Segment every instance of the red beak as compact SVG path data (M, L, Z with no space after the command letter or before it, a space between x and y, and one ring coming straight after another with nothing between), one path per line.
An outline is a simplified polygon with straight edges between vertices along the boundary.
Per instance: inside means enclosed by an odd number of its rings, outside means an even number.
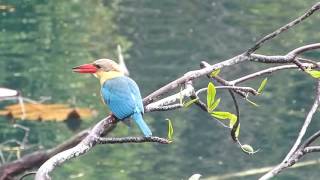
M98 69L97 68L97 67L92 64L85 64L72 68L73 70L73 72L82 73L96 73Z

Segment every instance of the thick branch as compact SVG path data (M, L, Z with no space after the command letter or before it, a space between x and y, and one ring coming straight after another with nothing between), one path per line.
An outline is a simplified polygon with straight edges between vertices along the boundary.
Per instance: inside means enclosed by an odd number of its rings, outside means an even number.
M45 150L40 150L24 156L20 159L14 161L7 164L2 165L0 168L0 180L10 179L9 178L10 176L19 174L20 173L24 172L24 171L40 165L48 159L58 153L62 151L72 147L79 143L88 133L88 130L84 130L58 146L51 149Z
M38 170L35 179L38 180L47 180L51 179L49 175L49 171L50 173L55 167L60 165L64 162L74 157L76 157L87 152L88 151L94 146L95 146L97 142L95 137L100 136L105 133L106 130L110 131L110 130L114 128L114 124L111 116L109 116L97 123L90 132L89 135L84 138L79 144L72 148L61 152L52 157L43 164L42 165Z

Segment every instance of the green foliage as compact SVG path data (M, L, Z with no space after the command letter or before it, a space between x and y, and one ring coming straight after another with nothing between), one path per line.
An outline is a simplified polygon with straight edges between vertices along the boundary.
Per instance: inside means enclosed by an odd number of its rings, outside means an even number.
M260 95L261 94L265 87L267 83L267 80L269 79L265 78L261 83L257 91Z
M220 98L216 100L215 101L216 93L216 89L213 83L211 82L209 82L207 89L207 105L208 111L211 115L212 116L219 120L224 120L228 119L229 121L229 126L232 130L232 127L236 124L237 120L237 116L229 112L221 111L214 111L218 106L220 103ZM240 124L237 128L235 135L237 137L239 136L240 130Z
M174 140L173 139L173 135L174 131L172 123L170 119L167 119L168 123L168 136L167 136L170 141Z
M208 111L209 113L213 111L213 106L214 108L213 104L214 105L216 93L216 89L213 83L211 81L208 85L207 90L207 105Z
M236 120L236 116L233 114L229 112L219 111L215 111L210 114L214 117L222 120L229 119L232 121L234 121L235 118ZM231 128L232 127L231 125L231 121L230 124Z
M214 77L218 75L220 73L221 69L217 69L213 71L212 71L210 75L210 77Z
M245 100L251 104L252 105L256 107L259 107L259 105L252 101L247 98Z
M221 100L221 98L219 98L215 101L214 101L213 105L211 107L210 112L211 112L217 108Z
M306 72L314 78L320 78L320 71L316 70L306 70Z
M211 113L211 115L219 120L224 120L228 119L229 121L229 127L232 128L235 124L237 121L237 116L229 112L219 111L215 111ZM235 134L237 138L239 136L240 128L240 124L237 128L236 132Z
M254 149L252 148L253 147L247 144L243 145L241 147L243 151L249 154L253 154L254 153Z
M183 103L183 107L188 108L190 106L194 103L198 101L200 99L196 98L191 100L187 102L185 102Z

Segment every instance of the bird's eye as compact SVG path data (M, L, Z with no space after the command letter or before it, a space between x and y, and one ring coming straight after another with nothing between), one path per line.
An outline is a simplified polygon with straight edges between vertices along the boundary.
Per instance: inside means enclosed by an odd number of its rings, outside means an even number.
M96 64L93 65L99 69L101 68L101 66Z

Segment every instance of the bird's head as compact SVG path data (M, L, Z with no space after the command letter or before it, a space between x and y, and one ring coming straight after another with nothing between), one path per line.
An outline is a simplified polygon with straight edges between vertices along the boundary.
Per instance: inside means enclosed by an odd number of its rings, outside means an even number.
M79 73L88 73L93 74L101 72L110 72L108 71L122 72L122 70L120 66L115 62L113 60L107 59L99 59L89 64L84 64L73 68L73 71Z
M104 82L105 80L124 75L124 73L121 67L117 63L112 60L108 59L99 59L89 64L84 64L73 68L73 72L82 73L87 73L92 74L99 79L100 79L101 82Z

